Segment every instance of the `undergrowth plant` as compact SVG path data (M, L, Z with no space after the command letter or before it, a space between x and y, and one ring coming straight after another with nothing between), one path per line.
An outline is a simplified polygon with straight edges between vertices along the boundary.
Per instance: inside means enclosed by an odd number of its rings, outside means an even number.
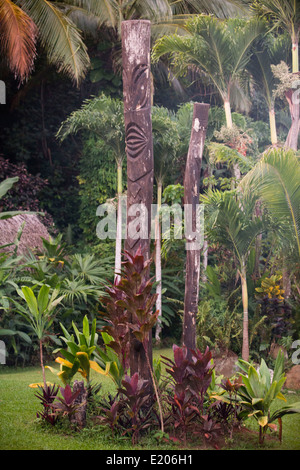
M211 383L213 372L212 356L208 347L203 354L199 349L190 351L190 356L188 350L185 346L181 347L173 345L174 360L163 357L165 365L167 366L166 371L171 377L172 386L167 399L171 409L167 420L173 424L175 430L183 433L185 443L189 431L199 429L196 423L202 422L201 429L208 428L212 429L212 423L211 419L207 414L204 408L206 393Z

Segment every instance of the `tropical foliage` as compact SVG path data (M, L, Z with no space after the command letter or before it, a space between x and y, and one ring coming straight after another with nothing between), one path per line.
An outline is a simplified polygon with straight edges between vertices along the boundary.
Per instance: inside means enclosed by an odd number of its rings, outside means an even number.
M33 427L43 420L43 432L50 424L54 433L72 427L83 413L86 426L109 428L118 443L130 438L132 447L153 434L159 443L218 447L241 430L241 425L255 422L260 447L266 444L267 430L282 438L282 416L299 413L299 402L286 406L284 389L289 371L295 364L294 344L298 344L300 327L300 281L299 46L299 2L292 0L221 1L167 0L100 1L92 0L0 0L1 91L5 92L6 105L1 104L0 207L0 293L0 338L6 349L5 367L41 364L42 380L32 384L41 407ZM126 165L126 138L122 89L121 22L140 19L151 21L151 119L152 123L154 210L149 260L140 250L133 254L125 251L122 236L122 203L127 192ZM203 246L201 250L198 313L195 317L196 347L191 350L182 343L184 300L186 270L184 176L191 135L194 103L210 104L199 182L200 202L204 208ZM24 223L13 231L13 216L33 212L50 232L36 249L27 238L28 249L22 252ZM98 239L99 207L117 208L115 239ZM237 359L230 373L218 373L220 358ZM160 356L160 348L173 346L154 362L152 347Z

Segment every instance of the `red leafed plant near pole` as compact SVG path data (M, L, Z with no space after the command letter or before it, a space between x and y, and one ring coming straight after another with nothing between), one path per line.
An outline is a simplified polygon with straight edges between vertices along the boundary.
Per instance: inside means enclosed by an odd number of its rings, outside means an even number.
M153 311L157 295L152 293L153 284L153 280L148 277L151 259L145 261L140 248L132 255L125 251L126 260L122 263L122 270L120 280L115 280L114 284L107 288L106 295L100 300L106 309L105 313L101 312L103 317L108 322L103 330L109 334L114 340L107 345L117 353L125 373L129 370L130 336L132 335L139 341L144 349L146 358L152 381L154 390L159 408L161 420L161 428L163 431L163 420L160 400L157 386L153 374L148 352L150 333L157 320L159 311Z
M195 422L200 420L203 430L207 428L208 416L204 414L204 406L205 394L211 382L213 370L211 353L208 348L204 353L197 349L190 351L190 355L188 355L188 350L185 346L181 347L173 345L174 361L168 358L164 357L163 358L167 367L166 372L172 376L172 386L171 393L168 394L168 401L171 406L171 410L168 421L173 423L175 429L183 432L184 439L186 440L188 431L191 430L193 424L193 431L196 431Z

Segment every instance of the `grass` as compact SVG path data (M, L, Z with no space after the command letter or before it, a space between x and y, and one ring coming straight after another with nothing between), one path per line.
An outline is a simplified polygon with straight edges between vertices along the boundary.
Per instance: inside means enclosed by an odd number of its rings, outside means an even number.
M39 402L35 396L35 390L30 388L28 384L42 381L40 368L11 369L3 365L0 371L0 450L7 450L127 450L132 449L131 441L128 437L112 439L111 433L108 429L97 426L89 426L80 432L74 432L67 428L52 428L41 424L36 418L36 412L41 409ZM277 436L268 437L265 442L264 449L281 450L300 450L300 415L292 415L283 417L283 443L279 443ZM247 429L235 436L233 441L226 441L226 448L240 450L253 450L258 449L257 438L257 428L255 422L246 420ZM173 444L159 444L151 433L140 440L139 445L135 449L147 449L151 450L176 449ZM102 384L102 393L106 394L113 391L112 382L109 378L97 376ZM291 394L285 394L289 403L300 401L300 392ZM154 351L154 357L160 355L171 356L171 350ZM47 380L54 383L54 375L47 370Z

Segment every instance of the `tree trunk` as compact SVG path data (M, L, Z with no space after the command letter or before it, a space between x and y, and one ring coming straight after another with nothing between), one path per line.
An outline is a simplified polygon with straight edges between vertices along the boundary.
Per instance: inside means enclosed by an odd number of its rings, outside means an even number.
M117 225L116 236L115 259L115 282L120 279L121 269L121 265L122 243L122 206L121 202L122 190L122 163L118 161L117 166L117 187L118 185L117 192Z
M155 224L155 258L156 280L157 285L156 290L157 297L156 304L156 308L159 312L157 322L155 334L155 340L157 345L159 345L161 340L162 322L161 324L162 312L162 286L161 282L162 278L161 267L161 235L160 218L160 214L162 194L162 183L159 181L157 184L157 214Z
M226 120L226 124L228 128L232 128L233 126L231 110L230 101L228 100L224 100L224 107Z
M126 140L127 168L127 236L124 249L132 254L140 247L145 260L150 258L151 207L153 195L153 179L154 171L151 111L150 43L150 20L131 20L122 22L122 49L124 113ZM130 347L130 370L132 376L136 371L142 379L151 380L143 345L132 336ZM152 335L150 331L148 345L148 356L152 362ZM138 212L140 217L136 232L133 235L132 228L137 218Z
M46 387L46 383L45 370L43 358L43 350L42 339L39 340L40 356L40 362L42 370L42 374L43 378L44 387Z
M244 265L240 274L242 289L242 294L243 316L243 332L242 355L242 359L248 362L249 360L249 333L248 328L249 330L248 309L248 291L247 287L246 268Z
M285 95L289 105L290 112L292 123L285 143L285 147L292 149L297 151L298 142L298 138L300 126L300 115L299 110L300 112L299 100L293 100L293 95L296 90L290 89L285 93Z
M231 129L233 126L231 108L229 99L225 99L227 100L224 100L224 106L226 121L226 126ZM239 181L241 178L241 172L238 163L234 163L233 166L233 174L236 180ZM232 189L234 189L234 182L232 185Z
M298 38L296 37L294 38L292 38L292 73L298 73L299 71L299 53L298 42Z
M87 400L87 391L84 385L84 382L75 380L73 386L73 393L80 391L79 395L75 398L74 403L74 404L78 405L78 407L73 415L71 415L70 421L81 429L85 428L86 422Z
M277 136L276 123L275 111L274 108L270 108L272 109L269 109L269 117L270 131L271 141L272 145L276 146L278 142Z
M191 136L189 145L184 180L184 196L185 222L187 222L186 213L187 209L191 211L191 222L190 233L187 233L187 223L185 223L186 249L186 270L183 327L183 343L188 349L194 349L196 346L196 317L198 309L199 286L200 272L200 254L199 229L197 217L199 209L199 189L201 166L208 118L209 104L194 103L194 107Z

